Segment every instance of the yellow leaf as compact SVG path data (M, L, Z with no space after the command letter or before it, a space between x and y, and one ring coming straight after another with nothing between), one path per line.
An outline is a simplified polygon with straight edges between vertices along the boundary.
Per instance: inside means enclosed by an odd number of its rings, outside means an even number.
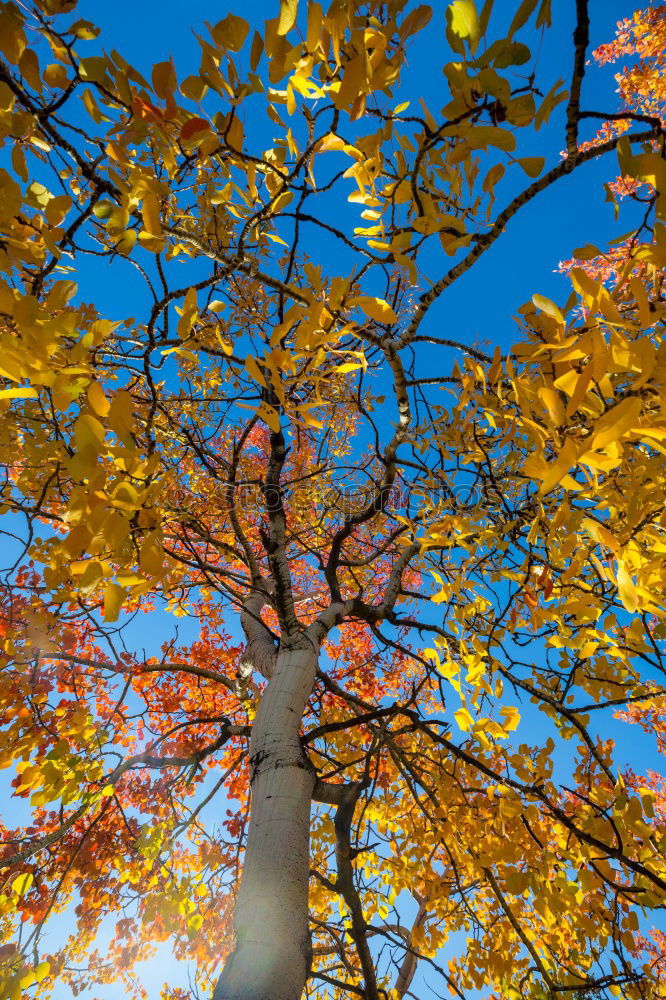
M548 493L558 485L567 474L576 461L577 455L577 451L575 443L571 438L567 438L561 450L556 458L546 466L542 479L542 483L540 489L540 493L544 495Z
M482 148L488 145L492 145L507 152L512 152L516 147L516 140L515 136L511 131L497 126L487 125L481 125L460 133L467 141L469 145L475 148Z
M101 423L94 417L89 414L80 414L75 424L74 435L76 445L78 449L83 449L89 446L98 452L103 444L105 439L105 430Z
M141 547L139 558L140 569L151 576L161 577L163 573L163 548L157 533L153 532L147 535Z
M30 387L13 387L15 388L4 389L0 390L0 399L7 398L38 398L38 391Z
M52 63L47 66L42 74L44 81L48 87L56 89L63 89L67 86L68 80L67 70L65 66L57 63Z
M127 593L125 588L113 582L110 582L106 585L104 597L104 622L111 622L117 621L121 609Z
M351 371L360 369L364 366L361 363L347 362L338 366L332 370L331 374L336 373L347 373Z
M95 25L89 21L85 20L78 20L70 27L69 31L75 34L77 38L84 40L94 40L100 34L100 29Z
M298 0L280 0L280 13L277 31L277 35L286 35L293 27L296 21L298 6Z
M578 260L588 261L600 256L600 250L593 244L588 243L580 247L574 249L573 256Z
M255 31L251 47L250 56L250 66L253 72L256 71L257 66L263 52L264 46L263 38L259 32Z
M60 224L71 207L72 201L68 196L62 195L52 199L47 206L45 212L47 220L50 225L57 226Z
M263 403L257 411L258 416L263 419L272 431L276 433L280 431L280 420L279 415L275 408L266 403Z
M245 363L245 367L250 377L265 389L267 385L266 380L256 358L252 356L247 356Z
M172 93L176 86L177 82L174 67L172 60L169 60L153 65L151 78L156 95L164 100Z
M469 38L473 44L478 41L479 35L479 19L474 0L455 0L448 8L450 19L450 27L453 32L461 38Z
M93 208L93 213L95 217L104 220L108 219L111 215L115 207L113 203L109 201L104 200L97 203Z
M350 150L356 151L354 147L350 146L339 136L334 133L329 133L321 139L316 147L316 152L341 151L350 152Z
M594 427L594 432L590 445L590 450L599 450L619 439L635 426L638 420L642 405L641 399L637 397L628 397L621 401L598 420Z
M508 36L509 38L526 22L536 6L538 0L523 0L514 16L510 26Z
M639 180L648 183L657 190L664 190L666 187L666 163L660 153L644 153L633 158L633 175Z
M545 162L545 157L524 157L517 160L517 161L527 175L531 178L535 178L542 172Z
M12 882L12 891L19 897L24 896L30 888L34 880L34 875L31 873L23 873L14 878Z
M633 580L631 576L623 562L619 560L617 578L619 595L622 602L627 611L632 612L636 611L638 607L638 598Z
M564 317L557 305L548 298L537 293L532 296L532 302L538 309L555 319L560 323L564 323Z
M419 31L428 24L432 16L432 10L430 6L424 4L419 6L410 12L402 23L399 29L399 36L404 40L410 35Z
M615 537L605 526L590 518L584 518L582 522L582 526L591 536L594 540L610 549L613 553L617 554L619 550L620 546L618 541Z
M544 403L555 426L560 426L564 421L565 416L564 407L558 393L555 389L548 386L540 386L537 391L538 395Z
M499 710L503 720L502 724L505 731L512 731L516 729L520 721L520 714L517 708L513 706L504 706Z
M512 99L506 104L506 119L507 123L521 127L531 124L535 116L536 110L533 94L524 94ZM529 160L537 161L541 158L526 158ZM537 175L533 173L529 173L529 169L525 168L531 177ZM540 172L540 169L535 172Z
M145 588L147 584L145 578L135 573L121 572L117 572L117 580L123 585L127 587L141 588Z
M102 115L91 91L86 89L82 95L82 100L85 107L93 121L97 124L101 123L103 119Z
M107 415L110 408L110 404L106 397L100 383L92 381L88 386L87 393L89 404L97 415L103 417Z
M650 305L645 285L636 275L630 279L630 287L639 310L639 316L641 325L646 331L655 322L650 312Z
M162 229L160 219L159 203L155 194L151 190L144 195L141 208L143 223L146 232L153 236L158 236L162 235Z
M350 307L358 307L371 319L384 324L392 324L397 322L398 317L390 305L383 299L375 297L363 296L350 299L348 303Z
M131 432L133 424L134 405L131 394L125 390L119 390L114 395L108 415L108 422L110 427L121 439L124 443L132 444Z
M116 512L112 511L105 520L102 526L102 537L110 549L117 549L124 544L129 534L130 528L130 524L127 518ZM68 537L68 543L73 545L72 531Z
M467 709L463 707L454 713L455 718L459 728L463 731L469 731L473 722L473 718Z
M231 51L237 52L242 48L249 29L249 25L247 21L236 15L229 13L226 17L210 29L212 37L217 44L223 46Z
M38 983L43 981L48 975L50 971L50 963L47 961L42 961L36 966L34 971L35 981Z
M137 234L136 230L130 229L121 233L116 242L115 247L118 252L124 255L128 255L131 252L135 245L137 240Z

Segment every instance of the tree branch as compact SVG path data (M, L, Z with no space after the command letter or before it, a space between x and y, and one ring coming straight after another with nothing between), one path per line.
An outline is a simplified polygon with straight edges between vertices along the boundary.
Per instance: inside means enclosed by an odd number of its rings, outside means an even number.
M497 217L489 231L480 237L475 247L426 292L420 298L413 317L409 325L395 341L396 348L400 349L411 342L429 308L442 292L463 274L471 268L476 261L498 238L504 231L507 223L524 205L559 179L587 161L614 150L621 137L615 137L589 149L577 153L572 162L567 158L540 178L535 181L514 198ZM666 130L656 126L648 130L625 137L631 142L643 142Z
M356 804L363 789L367 784L367 780L341 786L344 790L335 815L334 824L336 839L336 860L338 873L336 887L343 897L349 909L351 917L351 935L354 941L361 965L364 979L366 1000L381 1000L375 974L374 963L367 940L368 926L364 918L361 900L354 884L350 834L351 824Z
M573 35L575 50L569 100L567 108L566 123L566 135L567 157L566 162L574 166L578 152L578 129L580 117L580 100L582 83L585 72L585 61L587 49L589 42L589 16L587 0L576 0L576 25Z

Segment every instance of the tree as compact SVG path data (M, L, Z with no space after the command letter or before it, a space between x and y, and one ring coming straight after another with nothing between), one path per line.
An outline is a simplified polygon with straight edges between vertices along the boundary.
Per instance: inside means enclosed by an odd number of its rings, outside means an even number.
M93 24L73 17L73 0L40 0L31 8L6 2L0 35L0 128L10 154L0 171L2 507L10 566L2 580L2 763L13 768L13 798L29 800L29 818L2 829L4 993L46 997L59 982L78 990L119 979L135 994L134 966L161 940L199 963L199 985L220 1000L297 1000L300 994L400 999L412 993L417 966L461 1000L476 988L498 997L662 997L663 938L647 939L651 914L666 902L665 817L661 779L619 768L607 715L617 710L655 727L663 712L665 358L663 345L666 169L659 94L646 110L589 112L583 100L590 27L586 0L577 0L569 82L542 80L534 53L551 20L550 0L524 0L509 13L456 0L446 10L445 92L417 103L402 90L408 51L417 57L432 11L403 1L319 4L283 0L261 35L233 13L207 28L199 73L181 80L171 60L154 65L150 83L117 52L103 53ZM615 152L639 212L611 281L589 264L598 248L578 253L566 304L536 294L519 312L520 343L488 353L433 322L436 306L546 190ZM42 931L58 912L76 924L66 941L53 945ZM630 125L581 145L582 126L619 120ZM549 122L550 157L532 156L534 132ZM168 615L195 621L198 633L174 639ZM111 316L93 304L101 281L115 292ZM650 9L650 32L663 31L664 8ZM229 609L235 609L246 642L235 642Z

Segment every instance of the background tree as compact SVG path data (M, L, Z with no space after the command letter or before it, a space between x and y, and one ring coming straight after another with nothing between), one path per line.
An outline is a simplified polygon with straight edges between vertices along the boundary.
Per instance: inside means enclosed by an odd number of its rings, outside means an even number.
M604 711L635 713L644 726L661 717L664 623L664 350L662 345L665 163L660 105L591 113L582 101L589 42L588 4L578 0L568 82L541 80L532 51L551 19L549 0L525 0L508 12L457 0L447 8L443 93L411 106L399 82L407 53L430 28L431 8L404 3L282 3L261 35L233 13L207 28L199 73L181 80L172 61L155 64L149 82L117 52L103 53L93 24L74 17L72 0L44 0L31 8L3 5L0 128L9 154L0 170L0 443L4 467L3 514L11 565L3 579L2 758L28 811L2 829L3 990L11 998L122 980L127 993L140 993L132 968L163 939L198 964L198 987L220 999L410 995L418 965L456 997L478 988L497 997L663 995L661 937L644 937L666 894L661 780L619 772ZM520 311L521 340L510 353L486 353L431 322L433 304L486 254L542 191L615 150L641 214L606 285L592 265L571 267L572 294L561 306L537 294ZM529 139L554 112L563 123L548 159L531 155ZM103 316L89 300L100 280L113 285L118 309ZM173 638L166 613L198 622L194 639ZM59 912L73 931L57 946L43 931ZM629 122L581 146L582 125ZM246 639L241 650L226 623L234 607ZM644 21L662 31L663 7ZM99 947L113 915L110 946Z

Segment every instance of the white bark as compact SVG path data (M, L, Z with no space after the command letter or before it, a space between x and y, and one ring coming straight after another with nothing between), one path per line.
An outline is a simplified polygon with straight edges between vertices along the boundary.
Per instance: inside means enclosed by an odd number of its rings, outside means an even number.
M214 992L214 1000L300 1000L308 973L310 954L308 910L310 812L315 776L304 755L299 738L302 715L316 677L317 653L312 643L303 635L298 648L280 649L253 726L250 748L251 778L251 804L247 846L235 914L236 946L225 967Z
M414 932L423 925L427 916L426 898L420 897L419 902L419 908L411 930L406 937L407 950L399 970L394 989L398 996L399 1000L401 1000L410 987L416 971L418 962L418 956L413 946Z
M253 671L257 670L265 678L270 678L274 670L277 654L277 647L270 631L260 617L262 609L270 600L269 594L273 589L272 580L250 595L243 607L241 614L241 623L246 639L246 644L241 652L236 677L236 693L242 700L247 696Z

